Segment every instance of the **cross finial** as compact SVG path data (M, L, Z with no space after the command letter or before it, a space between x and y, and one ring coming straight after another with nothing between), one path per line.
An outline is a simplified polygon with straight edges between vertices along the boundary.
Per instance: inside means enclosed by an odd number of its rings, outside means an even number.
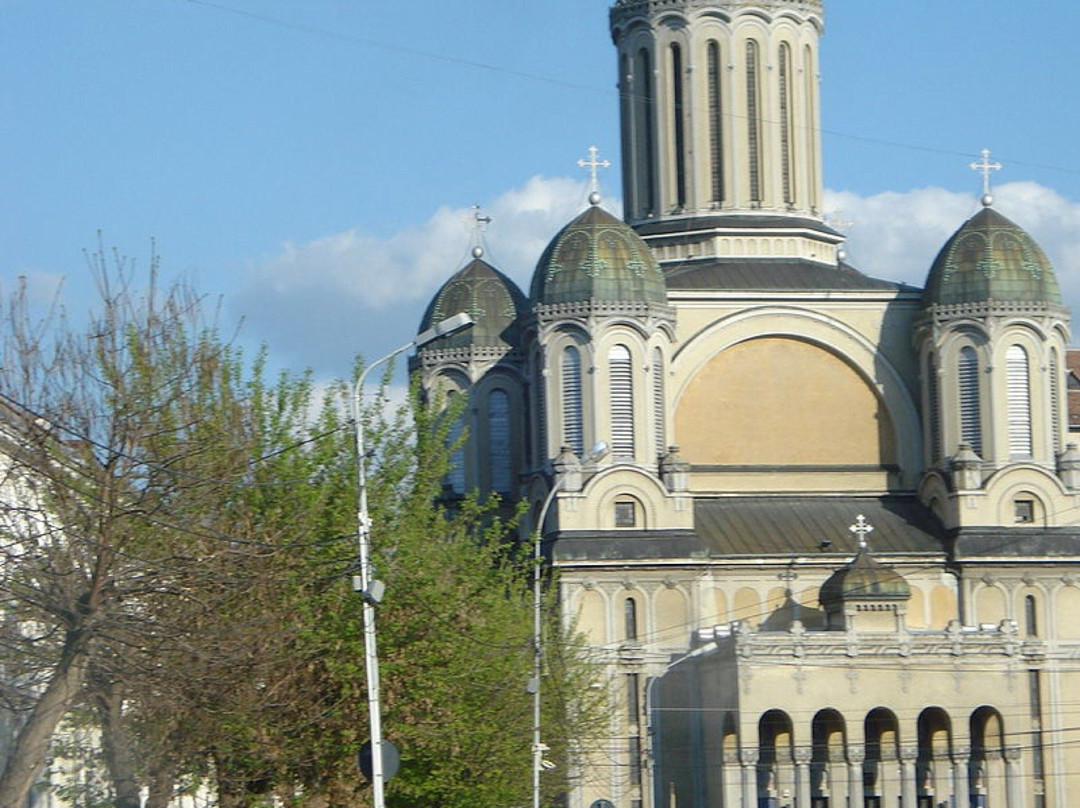
M993 202L990 177L992 171L998 171L1003 168L1002 164L998 162L990 162L990 149L982 149L981 154L982 158L981 162L974 162L970 164L970 169L983 173L983 191L982 204L988 208Z
M475 258L483 257L484 249L482 245L483 235L487 226L493 221L490 216L483 214L481 207L478 205L471 206L471 215L465 218L465 223L471 227L473 244L472 253Z
M858 537L859 546L861 551L867 549L866 536L875 529L867 522L864 516L860 514L857 516L856 523L848 528L849 530Z
M612 164L607 160L598 160L599 149L595 146L590 146L588 150L589 154L589 160L579 159L577 163L579 167L590 169L590 204L595 205L600 204L599 191L598 168L609 168Z

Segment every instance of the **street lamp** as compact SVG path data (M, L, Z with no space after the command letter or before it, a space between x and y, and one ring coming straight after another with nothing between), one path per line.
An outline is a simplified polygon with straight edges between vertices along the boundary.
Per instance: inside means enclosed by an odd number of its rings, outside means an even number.
M384 808L384 775L375 612L375 605L381 601L384 590L382 582L373 580L370 557L370 520L367 501L364 439L361 400L363 384L367 376L373 369L408 350L421 347L439 338L473 325L472 317L463 312L443 320L421 333L413 340L367 366L356 381L353 391L353 416L358 468L358 555L360 574L353 577L353 588L363 599L363 620L365 647L365 660L369 713L371 756L371 776L373 787L373 808Z
M533 641L534 655L533 676L528 689L533 694L533 734L532 743L533 765L532 808L540 808L540 772L553 766L543 759L543 753L549 749L541 740L541 693L542 659L542 531L548 511L555 497L570 477L565 473L558 477L544 500L534 527L533 539L534 549L534 569L533 586L534 626ZM599 440L590 450L583 460L588 463L596 462L608 453L608 444Z

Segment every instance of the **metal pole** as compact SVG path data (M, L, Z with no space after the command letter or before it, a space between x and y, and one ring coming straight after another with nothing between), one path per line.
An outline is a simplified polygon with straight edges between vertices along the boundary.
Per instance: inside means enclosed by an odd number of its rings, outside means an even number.
M534 555L533 595L534 621L533 645L534 649L533 682L533 730L532 743L533 763L532 804L533 808L541 808L540 775L543 768L543 754L548 748L541 742L541 687L542 665L542 533L547 514L558 492L569 477L565 474L557 479L542 504L533 533ZM586 462L595 462L607 454L608 447L605 442L599 440L591 449L585 459Z
M358 500L357 507L359 578L353 581L354 590L362 595L366 674L372 759L373 808L384 808L384 768L383 764L379 665L378 661L375 601L371 587L373 580L370 552L370 535L371 521L368 511L366 483L366 456L362 415L362 393L364 381L370 372L401 353L472 325L473 321L467 314L460 313L442 321L419 335L412 341L398 348L366 367L354 385L352 401L358 472Z

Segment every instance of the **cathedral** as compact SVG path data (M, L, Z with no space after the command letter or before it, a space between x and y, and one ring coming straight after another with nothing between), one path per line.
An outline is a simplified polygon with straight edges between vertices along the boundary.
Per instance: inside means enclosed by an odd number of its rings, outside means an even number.
M1037 243L985 191L981 206L940 249L921 288L877 279L846 263L843 235L823 220L818 53L823 21L822 0L617 0L609 12L620 90L623 219L609 213L594 186L587 209L554 234L525 291L485 260L482 249L435 293L419 329L464 310L476 325L425 345L411 361L425 388L468 397L446 497L477 490L528 504L524 536L538 535L557 582L564 620L582 634L612 708L595 737L583 741L572 769L569 808L1066 808L1080 803L1080 679L1080 458L1070 427L1069 319L1050 263ZM984 177L997 166L983 156Z

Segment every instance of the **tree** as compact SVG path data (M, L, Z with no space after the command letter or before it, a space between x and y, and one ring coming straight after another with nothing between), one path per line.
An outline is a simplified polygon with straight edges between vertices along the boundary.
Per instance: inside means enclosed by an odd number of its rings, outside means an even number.
M0 594L17 628L0 652L6 679L16 682L25 718L0 780L0 808L20 808L61 719L79 704L98 731L115 808L136 808L145 789L149 808L164 808L184 786L212 784L224 808L243 808L283 800L306 806L362 806L367 798L355 755L368 736L359 598L348 585L355 566L356 469L346 383L318 387L309 375L268 377L265 356L250 365L220 335L198 295L184 284L159 288L153 261L147 291L138 290L129 264L98 252L91 258L101 293L100 312L77 330L56 311L36 320L24 289L13 298L4 326L0 397L9 480L0 541ZM521 805L529 802L531 703L525 687L531 668L531 559L520 555L490 505L468 500L452 515L435 505L448 464L447 428L453 419L417 403L393 408L381 393L370 396L363 415L371 448L369 490L378 571L388 590L379 612L385 732L402 749L403 767L386 791L391 806ZM548 699L547 740L559 754L589 716L574 699ZM547 644L565 664L552 666L547 693L587 693L572 681L588 675L565 636L554 632Z

